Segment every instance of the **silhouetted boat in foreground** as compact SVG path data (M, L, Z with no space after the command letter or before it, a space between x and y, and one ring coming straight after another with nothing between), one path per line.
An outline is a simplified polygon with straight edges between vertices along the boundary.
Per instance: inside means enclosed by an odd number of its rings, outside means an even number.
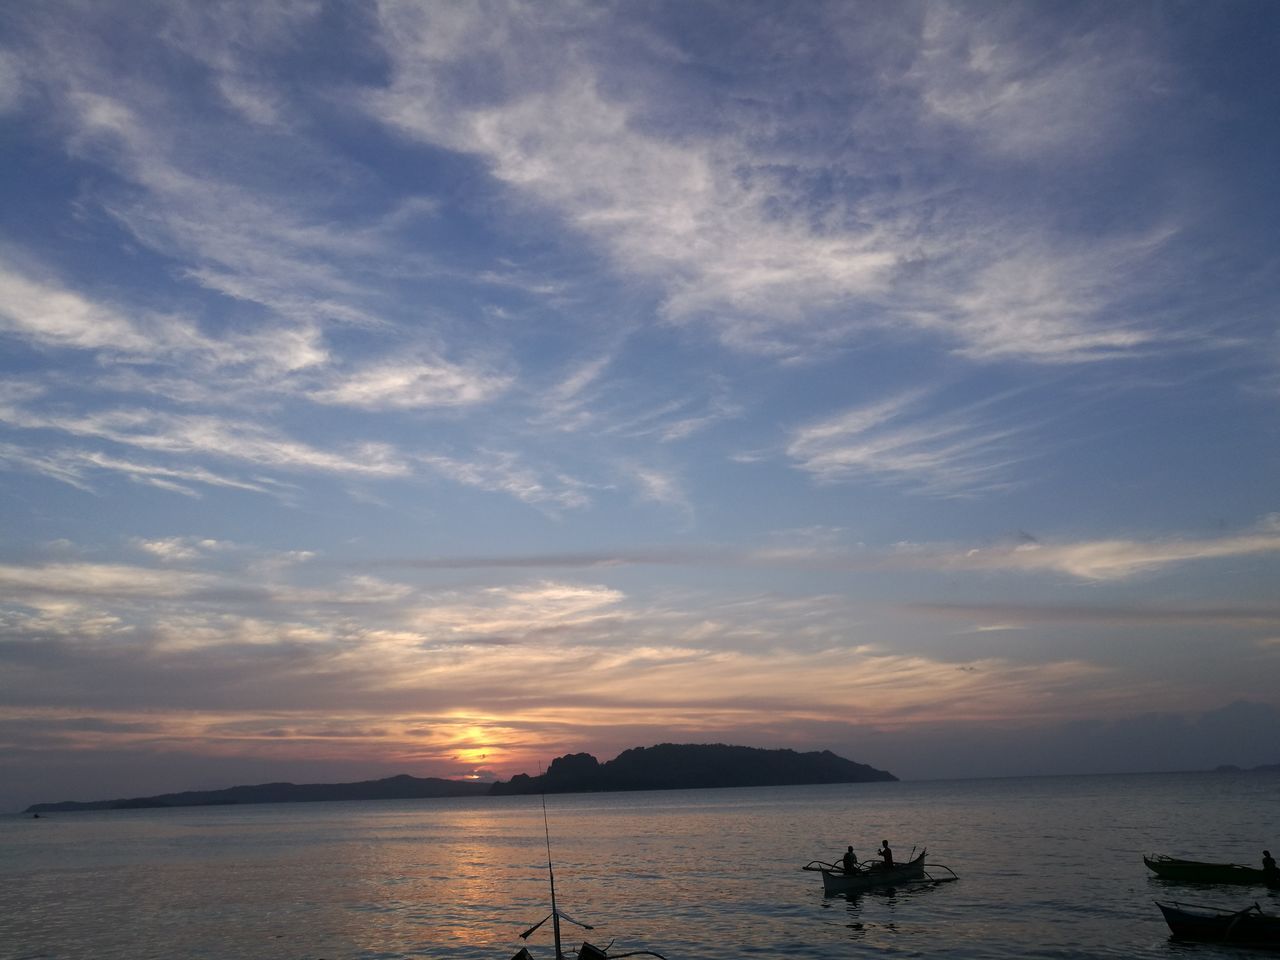
M821 872L825 894L838 894L859 893L875 889L913 883L936 884L958 879L951 869L943 865L936 865L936 869L946 870L948 876L932 876L925 869L926 850L922 850L919 855L908 861L889 867L871 861L854 872L846 872L841 865L817 861L813 861L801 868L806 871Z
M1257 903L1238 911L1161 901L1156 901L1174 937L1181 939L1280 949L1280 916L1264 913Z
M546 839L550 888L551 913L519 935L521 940L526 940L549 920L552 924L556 960L567 960L562 948L561 919L591 931L592 926L573 919L562 911L557 906L545 801L543 797L544 828ZM647 950L637 950L611 954L612 942L602 949L584 940L575 955L578 960L620 960L625 957L640 956L656 957L660 960L667 960L661 954ZM512 960L533 960L533 955L526 947L522 947L513 955Z
M1143 861L1160 879L1171 882L1190 883L1280 886L1280 877L1274 876L1269 878L1264 870L1234 863L1214 863L1174 858L1161 855L1149 857L1144 855Z

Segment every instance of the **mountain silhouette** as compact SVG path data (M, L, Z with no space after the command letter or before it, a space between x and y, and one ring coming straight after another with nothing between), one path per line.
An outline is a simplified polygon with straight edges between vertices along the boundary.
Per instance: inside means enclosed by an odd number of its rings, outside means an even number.
M493 783L490 792L495 795L605 791L681 789L833 783L854 783L898 780L891 773L843 758L829 751L799 753L789 749L767 749L719 744L678 744L666 743L647 748L639 747L626 750L613 760L603 763L585 752L555 758L544 775L519 774L508 781Z

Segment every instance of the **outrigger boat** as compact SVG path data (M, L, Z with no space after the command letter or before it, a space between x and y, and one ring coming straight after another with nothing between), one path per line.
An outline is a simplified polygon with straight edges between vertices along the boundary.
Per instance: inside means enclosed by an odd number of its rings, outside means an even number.
M546 840L550 889L551 913L519 935L520 939L526 940L550 919L552 924L556 960L567 960L562 944L561 919L591 931L593 926L576 920L559 909L557 905L545 800L543 796L544 829ZM577 960L620 960L625 957L640 956L650 956L666 960L662 955L652 951L640 950L617 953L609 953L612 942L602 949L584 940L576 953ZM533 960L533 956L526 947L522 947L513 955L512 960Z
M804 866L803 871L821 872L825 894L840 894L859 893L875 889L901 885L918 884L936 885L958 879L954 872L946 865L934 864L935 869L947 871L947 876L934 876L925 871L926 850L921 850L919 855L908 861L889 867L877 862L868 861L853 872L846 872L841 865L815 860Z
M1255 947L1280 948L1280 916L1264 913L1257 903L1238 911L1169 902L1155 901L1175 938Z
M1149 857L1143 855L1143 861L1161 880L1184 883L1224 884L1280 886L1280 875L1269 877L1264 870L1234 863L1215 863L1181 859L1161 855Z

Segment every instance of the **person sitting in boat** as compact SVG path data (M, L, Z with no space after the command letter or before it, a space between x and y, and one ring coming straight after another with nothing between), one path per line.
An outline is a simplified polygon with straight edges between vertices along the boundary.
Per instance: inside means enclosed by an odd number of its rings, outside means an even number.
M1280 871L1278 871L1276 861L1272 856L1269 850L1263 850L1262 867L1265 881L1270 884L1280 881Z
M857 873L860 870L857 857L851 845L849 845L841 860L843 871L847 874Z
M881 848L877 851L877 855L883 859L883 866L887 869L892 868L894 864L893 854L887 840L883 840Z

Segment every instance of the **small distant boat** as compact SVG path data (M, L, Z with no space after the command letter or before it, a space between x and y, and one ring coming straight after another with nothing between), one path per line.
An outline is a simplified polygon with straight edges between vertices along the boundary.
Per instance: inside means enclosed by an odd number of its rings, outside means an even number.
M1155 901L1175 938L1249 946L1280 948L1280 916L1264 913L1257 903L1238 911L1169 902Z
M1162 855L1149 857L1143 855L1144 864L1162 880L1186 883L1257 885L1280 886L1280 877L1274 876L1269 878L1264 870L1234 863L1214 863L1174 858Z
M927 875L925 869L926 849L913 859L890 867L877 863L870 863L855 872L846 872L841 865L817 861L813 861L801 868L806 871L821 872L825 894L857 893L907 882L941 882L955 878L954 873L945 867L952 876L937 880Z

